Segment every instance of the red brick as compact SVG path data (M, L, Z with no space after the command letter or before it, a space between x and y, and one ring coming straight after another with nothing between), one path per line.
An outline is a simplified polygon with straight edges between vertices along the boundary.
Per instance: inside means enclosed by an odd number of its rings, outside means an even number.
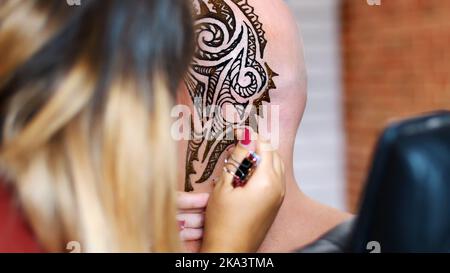
M342 40L344 94L347 161L347 184L348 204L352 211L356 209L366 177L376 140L388 122L409 116L444 108L450 110L450 52L448 48L450 41L450 1L434 0L382 0L382 6L370 8L364 0L344 0L342 7Z

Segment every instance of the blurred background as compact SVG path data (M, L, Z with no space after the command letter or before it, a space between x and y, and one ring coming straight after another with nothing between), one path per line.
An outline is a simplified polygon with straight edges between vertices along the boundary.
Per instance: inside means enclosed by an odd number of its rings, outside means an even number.
M306 64L308 71L308 105L300 128L295 151L296 175L302 190L314 198L335 207L355 212L366 177L375 143L383 128L390 122L410 116L440 109L450 109L450 8L450 1L434 0L381 0L379 5L369 5L370 0L285 0L296 16L304 41Z

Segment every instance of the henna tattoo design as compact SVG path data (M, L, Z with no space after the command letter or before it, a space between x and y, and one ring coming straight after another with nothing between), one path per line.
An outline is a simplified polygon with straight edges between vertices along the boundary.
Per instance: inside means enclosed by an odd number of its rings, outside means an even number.
M247 0L193 0L195 18L195 31L197 46L192 64L185 81L190 96L194 104L194 109L201 121L201 129L195 128L191 117L192 131L186 154L186 164L185 191L193 191L192 177L203 169L200 176L195 183L204 183L211 177L223 152L236 143L235 138L230 139L225 136L231 135L236 127L250 124L250 119L256 119L264 102L270 103L270 90L276 89L273 79L277 75L264 60L264 54L267 42L263 28L258 16L254 13L254 8L249 5ZM239 121L230 120L220 111L212 111L212 107L219 109L232 105L240 119ZM196 168L194 163L203 167Z

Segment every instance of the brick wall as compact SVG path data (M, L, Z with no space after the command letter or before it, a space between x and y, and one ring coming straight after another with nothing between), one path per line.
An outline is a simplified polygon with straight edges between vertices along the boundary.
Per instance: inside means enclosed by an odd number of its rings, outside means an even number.
M361 189L364 183L372 150L378 135L389 120L437 109L450 109L450 1L444 0L381 0L381 6L369 6L365 0L344 0L342 3L343 61L344 100L345 116L347 170L347 181L348 207L354 211L358 203Z

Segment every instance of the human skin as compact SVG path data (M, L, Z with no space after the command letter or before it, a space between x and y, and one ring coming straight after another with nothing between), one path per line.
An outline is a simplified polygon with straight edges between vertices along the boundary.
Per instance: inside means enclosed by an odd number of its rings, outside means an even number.
M263 56L259 63L266 63L277 75L272 78L276 87L270 90L270 103L264 102L264 106L279 106L279 117L271 121L271 127L277 122L280 130L278 135L269 136L274 139L279 136L277 148L286 167L286 195L280 210L259 251L264 252L287 252L310 243L330 229L349 218L351 215L326 206L311 199L301 191L294 176L293 163L293 153L296 136L305 107L307 94L306 73L303 54L303 45L295 20L283 0L248 0L248 4L252 7L265 32L264 37L267 42ZM217 160L217 164L212 174L204 183L196 183L204 170L206 165L195 164L197 174L191 175L192 185L195 192L211 192L213 183L221 173L224 160L229 154L225 150ZM186 189L186 168L188 141L180 141L179 148L180 191ZM189 88L185 87L179 92L179 103L187 105L193 110L193 101ZM194 252L200 246L198 241L192 243L189 249ZM245 20L244 14L236 12L235 15L237 19ZM248 50L248 40L244 39L240 45ZM233 4L241 1L233 0L225 0L225 3ZM238 54L232 53L228 57L236 59Z
M232 152L232 158L242 162L248 155L249 150L256 151L260 158L259 166L243 187L234 187L232 182L234 178L232 174L224 171L215 186L207 206L203 242L201 248L201 252L229 253L256 252L259 247L278 212L285 195L285 184L284 165L277 151L272 148L269 142L255 136L255 140L251 143L241 141ZM232 164L227 164L227 170L233 170Z
M183 242L187 242L198 241L203 238L204 216L204 212L206 208L209 198L209 193L194 193L178 192L177 199L177 221L179 226L180 234L180 238ZM192 242L190 245L188 242L187 247L192 247Z

